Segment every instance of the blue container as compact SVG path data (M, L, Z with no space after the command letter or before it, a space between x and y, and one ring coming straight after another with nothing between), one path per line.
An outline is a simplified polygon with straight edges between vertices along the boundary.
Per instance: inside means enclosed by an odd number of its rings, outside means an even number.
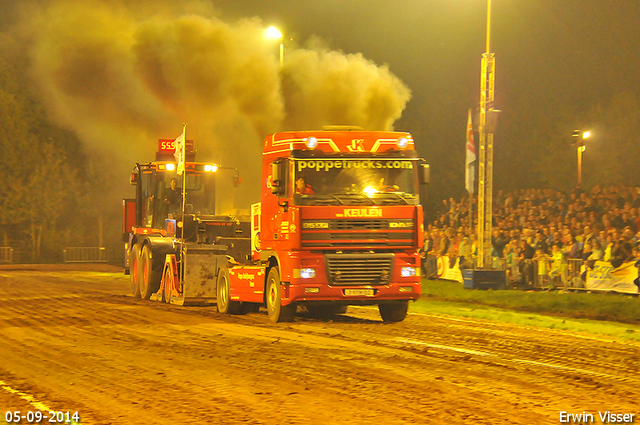
M500 289L506 287L506 272L501 270L464 269L463 274L463 286L467 289Z

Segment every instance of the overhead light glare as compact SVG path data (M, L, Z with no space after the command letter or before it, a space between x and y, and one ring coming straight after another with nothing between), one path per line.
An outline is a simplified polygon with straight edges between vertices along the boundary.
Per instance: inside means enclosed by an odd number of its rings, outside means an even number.
M276 39L280 39L283 37L281 32L276 28L273 25L266 30L266 36L269 38Z

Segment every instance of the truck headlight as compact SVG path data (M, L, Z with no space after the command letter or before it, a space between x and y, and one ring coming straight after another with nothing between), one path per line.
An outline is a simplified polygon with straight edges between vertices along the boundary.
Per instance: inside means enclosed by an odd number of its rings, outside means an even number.
M417 274L417 268L415 267L402 267L401 270L401 276L404 277L409 277L416 276Z
M315 278L316 274L315 268L303 268L299 269L293 269L293 277L296 278L308 279Z

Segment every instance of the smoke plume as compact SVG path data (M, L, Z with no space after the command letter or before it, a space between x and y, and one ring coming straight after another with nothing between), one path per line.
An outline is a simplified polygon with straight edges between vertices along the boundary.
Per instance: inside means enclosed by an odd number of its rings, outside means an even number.
M262 140L268 134L276 131L318 129L324 125L345 124L376 130L391 129L410 98L410 90L384 66L377 66L359 54L351 55L323 48L286 48L285 63L281 69L278 58L278 42L264 38L265 26L257 17L231 23L222 21L206 3L194 1L177 2L165 0L131 2L94 0L90 1L50 0L23 11L34 77L51 115L63 126L73 129L90 148L127 165L152 159L159 138L176 138L182 130L182 123L188 123L187 138L194 140L201 160L213 160L240 170L244 183L238 201L244 207L258 200Z

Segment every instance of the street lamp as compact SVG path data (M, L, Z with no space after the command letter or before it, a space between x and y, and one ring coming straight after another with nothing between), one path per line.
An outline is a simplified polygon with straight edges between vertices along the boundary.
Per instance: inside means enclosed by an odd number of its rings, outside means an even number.
M587 131L583 133L579 130L574 130L572 136L576 145L577 150L578 172L578 182L577 186L580 188L582 184L582 157L583 153L586 149L586 147L583 140L589 138L591 134Z
M280 40L280 57L279 55L280 63L280 67L282 68L284 60L284 39L282 34L278 29L273 26L271 26L266 30L265 35L267 38Z

